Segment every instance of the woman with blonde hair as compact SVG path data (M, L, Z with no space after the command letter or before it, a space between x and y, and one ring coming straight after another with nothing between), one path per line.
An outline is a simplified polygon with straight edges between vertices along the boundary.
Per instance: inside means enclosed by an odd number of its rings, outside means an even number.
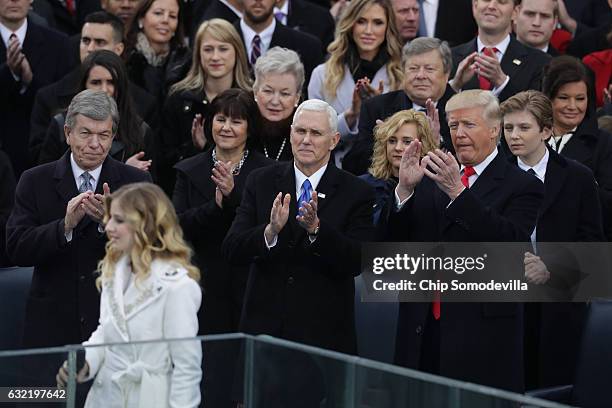
M172 86L163 109L160 137L160 165L163 169L160 182L165 191L171 195L174 183L174 172L171 168L179 161L192 156L202 151L208 142L204 134L204 122L210 103L217 95L230 88L239 88L250 92L252 84L249 74L246 53L239 34L229 22L221 19L212 19L201 24L195 37L191 68L184 79Z
M159 187L150 183L136 183L124 186L108 197L105 202L105 228L109 240L106 246L106 255L99 264L101 275L96 282L101 292L100 323L84 346L114 343L196 337L198 329L197 313L202 299L199 284L199 270L190 263L191 250L185 242L172 203ZM81 382L95 378L84 407L199 407L202 353L199 341L167 341L109 347L86 347L84 366L78 371L77 380ZM65 386L68 377L65 363L57 375L58 386Z
M339 113L339 130L342 142L335 154L337 164L341 164L341 159L351 146L351 135L357 135L357 126L362 100L381 93L400 89L402 83L403 75L401 64L401 49L393 11L389 0L355 0L350 2L337 25L335 40L328 46L329 60L314 69L308 88L308 97L325 100Z
M375 139L371 166L366 174L359 176L375 188L376 198L376 203L374 211L374 225L378 224L382 211L386 204L387 199L397 184L401 159L404 151L413 140L419 140L422 146L421 157L434 150L439 148L439 137L434 137L429 121L424 113L411 110L404 110L396 113L375 127L374 132Z

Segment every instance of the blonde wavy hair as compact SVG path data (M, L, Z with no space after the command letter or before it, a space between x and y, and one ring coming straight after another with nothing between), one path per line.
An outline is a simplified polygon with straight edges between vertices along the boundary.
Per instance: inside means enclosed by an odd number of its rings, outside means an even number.
M134 233L134 242L129 256L132 269L135 273L136 282L140 282L148 277L150 273L150 266L155 259L161 259L178 263L185 268L192 279L199 281L200 277L199 269L191 264L192 250L184 241L182 230L178 222L178 218L172 204L164 192L155 184L142 182L125 185L105 199L105 223L109 221L111 204L117 202L124 213L125 221ZM117 263L124 254L114 248L110 240L106 245L106 256L98 263L98 271L101 275L96 281L96 286L100 289L103 281L112 278Z
M208 34L214 39L221 42L229 43L234 48L236 59L233 74L235 83L242 89L249 91L252 89L252 82L249 72L246 52L239 34L234 27L230 23L222 19L216 18L203 22L199 27L195 37L191 67L185 78L172 86L169 92L171 94L184 91L198 91L203 89L207 79L207 74L201 64L201 48L203 40L205 34Z
M399 111L374 128L374 137L375 139L371 164L369 171L374 177L385 180L393 176L392 165L387 157L387 145L388 141L403 125L414 123L417 129L417 136L422 145L421 154L421 158L430 151L439 148L439 142L435 139L427 118L425 114L411 109Z
M386 47L389 58L386 68L389 79L390 90L396 90L401 87L403 79L403 71L401 61L402 46L399 40L399 34L396 25L394 13L389 0L352 0L348 4L336 26L335 40L326 48L330 56L325 66L324 92L332 98L335 98L337 89L345 73L345 63L352 38L352 31L353 27L366 8L376 4L380 5L385 11L387 21L386 38L380 47ZM372 84L376 88L378 84Z

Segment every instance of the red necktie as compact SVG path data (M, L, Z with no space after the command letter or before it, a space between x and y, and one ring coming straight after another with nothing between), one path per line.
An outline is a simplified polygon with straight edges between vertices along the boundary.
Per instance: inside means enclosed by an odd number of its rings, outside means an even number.
M73 16L74 16L76 11L75 4L75 0L65 0L66 8L69 13Z
M467 188L469 188L469 177L476 174L475 169L471 166L466 166L464 169L463 175L461 177L462 184Z
M434 291L434 299L432 303L432 312L435 319L439 321L441 314L440 295L440 291ZM476 174L475 169L471 166L465 166L463 174L461 177L461 181L463 185L467 188L469 188L469 177Z
M486 78L482 76L479 75L478 77L480 89L485 90L490 90L492 89L492 85L490 81ZM496 58L496 52L499 50L496 48L484 47L482 53L487 56Z

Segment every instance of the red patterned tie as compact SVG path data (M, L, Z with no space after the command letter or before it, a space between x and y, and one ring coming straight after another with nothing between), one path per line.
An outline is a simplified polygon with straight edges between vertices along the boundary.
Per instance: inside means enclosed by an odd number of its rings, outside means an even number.
M492 85L490 81L486 78L482 76L479 75L478 77L480 89L485 90L490 90L492 89ZM484 47L482 53L487 56L496 58L496 52L498 52L497 48Z
M432 303L432 312L435 319L439 320L441 315L440 292L435 290L434 295L434 299ZM461 177L461 181L463 185L467 188L469 188L469 177L476 174L475 169L471 166L466 166L463 173Z
M65 0L66 8L69 13L73 16L76 14L75 0Z

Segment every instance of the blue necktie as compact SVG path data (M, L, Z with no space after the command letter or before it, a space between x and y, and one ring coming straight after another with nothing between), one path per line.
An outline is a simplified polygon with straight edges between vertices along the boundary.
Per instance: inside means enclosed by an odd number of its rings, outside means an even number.
M83 193L87 191L93 191L93 185L91 182L93 178L88 172L82 172L81 177L82 181L79 187L79 193Z
M424 0L418 0L419 6L419 25L417 37L426 37L427 35L427 30L424 12L423 6Z
M312 196L312 187L310 182L307 178L303 183L301 189L301 193L298 202L298 215L299 213L299 209L301 206L303 201L304 202L308 202L311 200Z

